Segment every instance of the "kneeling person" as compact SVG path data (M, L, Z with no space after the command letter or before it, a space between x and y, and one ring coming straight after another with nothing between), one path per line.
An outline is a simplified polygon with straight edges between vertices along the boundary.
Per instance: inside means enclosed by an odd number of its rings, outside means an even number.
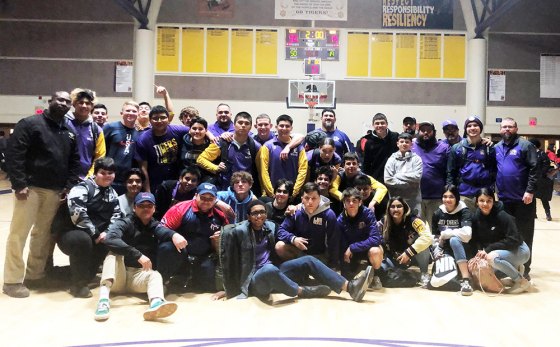
M111 290L118 292L147 293L150 305L144 314L144 320L153 320L170 316L176 311L178 305L164 300L164 293L162 277L159 272L153 270L152 262L155 258L158 242L172 241L178 251L186 247L187 241L179 234L162 226L153 217L155 210L155 197L150 193L139 193L134 200L133 214L112 224L108 229L105 244L112 253L108 254L104 261L100 289L99 299L95 316L95 320L101 321L109 318L109 294Z
M361 301L373 277L372 267L367 268L363 275L349 282L312 256L305 256L285 262L278 267L272 264L271 259L274 253L275 231L276 227L274 223L266 220L267 213L264 202L255 199L248 204L247 215L248 220L237 224L234 229L224 229L220 239L220 259L223 271L224 285L227 298L236 297L242 299L252 295L259 297L266 297L273 292L279 292L288 296L304 298L325 297L333 290L338 293L347 290L354 301ZM297 284L312 276L321 284L316 286L301 286Z

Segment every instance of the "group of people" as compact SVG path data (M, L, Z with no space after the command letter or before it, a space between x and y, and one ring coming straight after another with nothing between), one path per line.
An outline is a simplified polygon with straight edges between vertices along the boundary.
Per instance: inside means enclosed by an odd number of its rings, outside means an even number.
M55 92L43 114L22 119L16 126L7 148L6 165L15 195L14 211L6 248L3 292L12 297L28 297L30 289L46 286L55 243L70 259L70 293L76 297L92 297L89 285L102 265L99 295L95 318L100 321L109 318L110 291L147 293L150 304L143 317L148 320L170 316L178 306L164 299L165 290L188 290L216 292L214 298L268 297L273 292L306 299L346 291L354 301L361 301L368 287L379 288L387 268L419 266L421 286L427 286L429 261L442 253L454 256L461 274L461 295L471 295L473 290L466 262L470 256L484 258L510 281L509 293L528 291L537 181L543 171L538 165L536 146L518 136L516 121L506 117L501 124L502 141L495 145L481 137L483 123L474 116L464 122L465 136L460 138L457 122L448 119L443 125L445 140L437 140L435 124L405 117L401 134L388 129L388 118L379 112L372 119L373 130L358 140L355 146L346 134L336 127L336 112L329 108L322 111L321 128L306 135L293 133L293 118L284 114L276 118L274 132L271 117L263 113L255 118L243 110L234 116L229 105L222 103L217 106L215 123L209 124L192 106L180 110L181 125L172 125L173 105L166 89L159 86L157 92L164 97L166 107L126 101L121 108L121 120L107 124L107 108L97 102L95 92L87 89ZM23 249L29 234L31 238L28 262L23 261Z

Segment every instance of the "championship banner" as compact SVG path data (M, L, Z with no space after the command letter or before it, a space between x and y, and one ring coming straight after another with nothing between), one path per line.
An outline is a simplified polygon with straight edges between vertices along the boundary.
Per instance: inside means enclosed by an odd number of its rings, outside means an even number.
M347 0L275 0L275 19L317 20L334 20L347 21Z
M383 0L382 17L382 24L383 28L429 29L453 29L453 0Z

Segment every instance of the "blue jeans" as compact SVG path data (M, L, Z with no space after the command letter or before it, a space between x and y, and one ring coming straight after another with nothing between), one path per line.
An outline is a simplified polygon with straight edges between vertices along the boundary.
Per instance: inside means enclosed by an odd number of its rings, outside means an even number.
M463 243L459 237L454 236L449 239L449 243L452 250L453 256L456 262L458 263L467 261L466 253L464 244L465 245L467 245L467 243Z
M503 272L507 276L515 281L519 279L521 275L517 270L520 265L525 264L529 260L530 256L530 252L529 248L524 241L517 249L513 251L507 250L496 250L491 251L499 254L494 260L492 267L496 270Z
M215 271L216 273L216 261L213 255L189 257L185 248L179 253L174 244L170 241L159 243L157 258L157 269L162 276L164 283L171 277L178 274L186 275L192 282L193 287L199 290L210 292L216 290Z
M269 263L256 271L251 280L249 289L252 294L258 297L265 297L274 291L293 297L297 296L299 287L298 283L302 283L306 279L311 276L320 283L326 285L334 291L340 293L346 280L340 275L329 268L320 261L311 256L305 256L282 263L279 268Z

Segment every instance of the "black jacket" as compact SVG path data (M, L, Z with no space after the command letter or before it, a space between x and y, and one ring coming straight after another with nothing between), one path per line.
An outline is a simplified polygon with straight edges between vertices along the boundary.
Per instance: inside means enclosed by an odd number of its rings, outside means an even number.
M70 188L79 182L78 174L80 166L79 157L76 140L76 136L63 122L59 124L47 117L49 110L45 110L43 114L31 116L23 119L17 123L13 133L9 139L6 154L6 166L14 191L27 187L34 186L47 189L60 190L64 188Z
M227 299L241 295L244 299L249 296L249 287L251 279L256 271L255 256L255 250L256 242L248 221L242 222L224 227L220 236L220 244L219 251L220 263L223 274L223 283ZM270 221L266 221L263 227L265 234L268 239L268 245L272 254L274 254L275 238L276 225Z
M397 144L398 138L398 133L387 130L388 132L386 137L382 139L375 134L376 133L369 134L363 137L366 141L363 152L363 167L362 171L366 174L371 176L381 183L384 183L384 170L386 162L391 155L398 150Z
M125 266L138 268L142 266L138 263L138 259L143 255L147 256L153 262L155 262L158 242L170 241L175 232L163 226L157 220L153 219L145 226L135 215L131 215L125 218L120 219L111 224L107 231L107 234L104 243L112 253L124 256Z
M502 202L496 201L489 215L487 216L483 215L479 209L475 210L472 220L472 229L473 233L471 243L478 250L484 249L487 253L496 250L515 250L523 243L523 239L517 228L514 217L504 211Z

